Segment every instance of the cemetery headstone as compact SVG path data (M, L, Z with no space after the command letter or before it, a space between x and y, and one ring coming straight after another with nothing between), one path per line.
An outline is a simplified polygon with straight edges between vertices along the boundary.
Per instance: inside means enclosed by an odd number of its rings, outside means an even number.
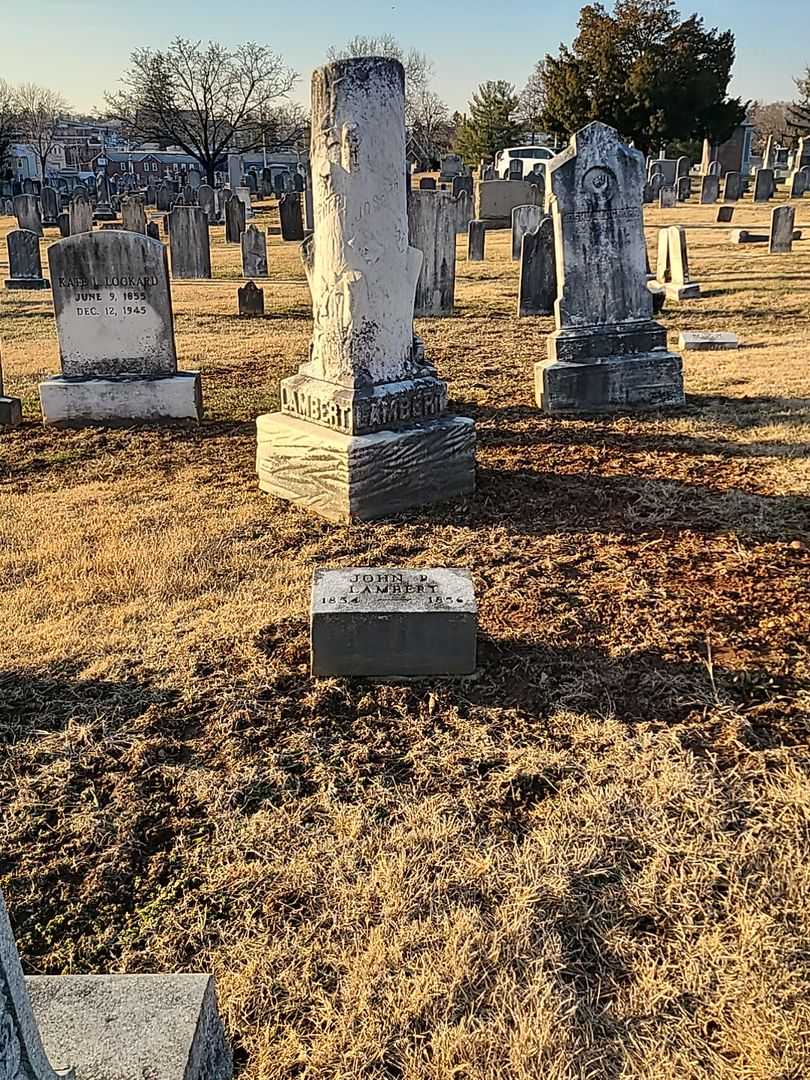
M422 177L419 182L419 190L426 191L435 191L437 186L435 178L429 177Z
M716 218L717 223L730 223L733 219L735 207L732 205L722 205L718 207Z
M688 260L686 231L683 226L675 225L659 230L658 243L659 241L656 279L658 284L664 287L666 299L678 301L700 297L700 285L690 279Z
M723 186L723 201L729 203L733 203L739 200L741 192L741 177L739 172L731 171L725 174Z
M36 194L36 187L32 178L25 177L22 183L22 194L32 195L32 196Z
M518 317L552 314L557 294L557 284L555 258L553 224L551 215L544 215L533 230L526 232L522 238L518 300Z
M264 291L252 281L248 281L245 285L237 290L238 298L238 314L242 317L258 317L264 315Z
M783 205L774 208L771 214L771 222L769 240L769 253L773 254L782 253L790 253L792 249L794 229L795 209L790 205Z
M278 197L285 193L286 188L285 173L279 170L273 177L273 188L274 194Z
M692 181L691 176L687 175L678 177L676 188L677 201L682 202L690 201L692 193Z
M305 189L305 184L303 175L300 172L296 171L292 174L293 184L293 192L302 193Z
M671 209L675 207L676 203L676 194L674 186L665 183L660 189L659 194L659 209Z
M242 257L242 269L243 277L249 278L262 277L267 277L268 271L266 234L254 225L250 225L242 235L241 239Z
M200 207L183 205L175 207L171 214L170 235L171 268L173 278L180 279L208 279L212 277L211 269L210 244L207 215Z
M573 135L568 148L549 162L551 208L554 219L558 289L555 311L557 329L548 339L547 359L535 365L536 399L547 414L585 413L682 405L684 400L681 359L666 350L666 331L652 319L652 296L647 285L647 261L642 208L644 156L621 142L616 130L595 121Z
M137 195L131 195L124 199L121 206L122 224L124 230L143 233L146 233L146 219L144 201L142 197Z
M366 520L469 493L474 489L474 425L471 420L446 415L447 387L426 359L423 344L413 336L414 295L422 261L420 253L402 241L406 235L404 70L398 61L380 58L356 58L327 65L313 74L311 159L314 178L314 232L302 248L313 304L313 337L307 362L281 385L281 411L257 419L257 467L261 489L335 520ZM439 194L421 197L440 200Z
M245 217L246 221L251 220L254 216L252 205L250 189L243 185L236 189L236 194L243 203L245 210Z
M773 135L768 135L765 148L763 155L763 168L770 170L774 169L776 162L776 147Z
M418 317L432 317L452 315L454 302L456 249L455 205L451 196L446 193L422 190L413 192L408 202L408 241L411 247L422 252L422 267L417 284L414 314Z
M76 190L71 199L69 211L70 217L70 235L73 236L78 234L92 231L93 225L93 217L92 208L88 194L83 190Z
M304 239L304 231L301 213L301 195L296 192L283 193L279 198L279 212L282 240L300 242Z
M39 199L34 195L26 193L14 197L13 202L15 215L20 230L33 232L39 237L43 236L42 220Z
M60 236L64 238L70 235L70 215L69 211L63 211L58 215L57 224L60 231Z
M160 232L158 224L156 221L148 221L146 227L146 235L153 239L160 241Z
M10 276L5 282L5 289L10 290L36 290L50 288L50 282L42 276L42 270L39 237L34 231L18 229L7 233L7 244Z
M198 170L192 168L189 171L188 178L188 182L193 192L198 192L202 183L202 179Z
M753 198L754 203L768 202L774 193L774 175L771 169L761 168L756 171Z
M240 244L242 234L245 230L245 207L241 199L237 195L233 195L225 202L225 236L226 242Z
M524 163L522 159L518 158L510 159L508 169L508 180L522 180L524 171Z
M338 569L315 569L313 576L310 615L311 637L311 674L316 677L422 677L472 674L476 665L477 606L471 573L463 568L414 569L395 567L358 567Z
M468 261L484 261L485 255L486 222L474 219L470 221L468 229L468 252L467 257Z
M166 212L170 211L175 198L175 194L171 187L164 181L157 190L156 199L156 205L159 212Z
M241 184L241 180L243 172L241 155L237 153L229 153L227 157L227 167L229 186L232 192L235 192Z
M128 1080L158 1076L163 1080L231 1080L232 1057L219 1015L213 978L210 974L24 976L5 904L0 894L0 1065L7 1080L65 1080L69 1078L113 1078Z
M216 217L216 202L214 189L206 183L200 185L197 191L197 199L199 207L206 213L208 219L209 225L215 221Z
M520 261L523 237L529 232L537 228L544 216L542 208L536 205L517 206L512 212L511 255L512 261Z
M681 178L689 176L691 169L691 162L689 158L685 156L682 156L676 159L675 177L676 181Z
M665 183L663 175L659 172L655 172L651 174L648 184L651 197L651 201L657 201L661 190Z
M456 197L450 196L452 205L454 209L455 228L456 234L466 234L468 229L470 220L472 220L473 206L472 198L467 192L462 190Z
M458 175L453 177L452 182L452 194L454 198L459 196L462 191L466 192L472 200L474 190L473 185L473 177L469 175L464 176Z
M178 371L166 251L161 243L141 234L119 230L81 234L53 244L48 251L62 373L39 384L44 421L49 424L73 425L201 419L200 373Z
M115 219L116 215L111 203L111 199L108 179L105 173L99 173L96 179L96 190L97 200L94 212L94 220L99 221L110 221Z
M19 398L11 397L5 394L2 360L0 357L0 428L14 427L21 423L22 417L21 402ZM0 990L0 1002L2 1002L2 994ZM2 1063L2 1055L0 1051L0 1063ZM0 960L0 968L2 965L2 960Z
M511 228L512 211L518 205L542 205L543 197L541 190L536 186L524 181L492 180L478 182L475 187L474 215L477 220L485 221L488 228Z
M802 197L805 191L805 174L799 170L794 170L788 175L789 197L792 199Z
M683 351L703 351L736 350L739 345L737 335L727 332L697 331L682 331L679 336L678 347Z
M719 177L714 172L703 176L701 181L700 200L700 205L710 205L716 203L719 196Z
M42 225L50 227L56 227L58 219L61 208L60 199L56 189L49 185L43 185L40 197L40 203L42 215Z

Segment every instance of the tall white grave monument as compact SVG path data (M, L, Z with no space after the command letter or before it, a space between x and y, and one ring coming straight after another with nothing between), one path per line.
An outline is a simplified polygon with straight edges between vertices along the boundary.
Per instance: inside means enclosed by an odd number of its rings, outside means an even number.
M372 57L335 62L313 74L311 159L314 205L314 233L302 248L313 301L314 331L307 362L281 385L281 411L257 418L259 487L334 520L370 519L471 492L474 487L474 426L472 420L446 415L447 387L426 359L421 342L412 335L415 291L422 263L421 253L408 245L405 179L404 71L398 61Z

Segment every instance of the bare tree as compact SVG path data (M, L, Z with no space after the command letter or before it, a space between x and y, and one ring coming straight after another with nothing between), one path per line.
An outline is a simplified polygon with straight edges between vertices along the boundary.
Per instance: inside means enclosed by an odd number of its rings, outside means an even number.
M775 142L784 143L791 136L789 118L790 104L787 100L768 103L756 102L750 110L750 119L754 126L755 136L752 148L758 153L763 152L769 136L773 136Z
M329 61L367 56L379 56L400 61L405 71L406 105L406 125L411 129L417 113L419 96L428 90L430 80L434 72L433 62L423 53L415 49L405 50L391 34L385 34L378 37L355 36L342 48L332 47L328 50L327 57Z
M19 129L19 113L16 89L11 84L0 78L0 176L5 172L9 151L15 135Z
M437 93L428 89L422 89L414 96L411 128L412 136L427 155L433 159L439 158L442 153L448 149L452 141L453 128L447 106Z
M68 110L68 106L65 100L59 93L32 83L25 83L18 88L16 96L20 133L29 144L33 146L38 156L42 180L46 180L46 165L48 157L57 144L54 137L57 129Z
M131 53L130 66L121 79L122 90L106 97L110 117L121 121L123 134L130 139L179 146L198 161L212 185L217 164L228 149L254 150L264 145L273 150L278 133L283 129L286 138L292 137L286 122L293 118L295 128L305 129L302 111L293 109L286 97L299 77L269 47L250 42L231 48L215 42L193 42L177 37L165 51L142 48Z

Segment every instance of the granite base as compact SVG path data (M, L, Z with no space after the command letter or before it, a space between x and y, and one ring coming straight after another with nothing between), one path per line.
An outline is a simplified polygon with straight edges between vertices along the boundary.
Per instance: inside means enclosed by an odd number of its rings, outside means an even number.
M685 401L681 358L663 349L629 356L611 357L586 363L576 363L546 360L535 364L535 395L538 404L548 415L586 414L629 411L682 406Z
M22 418L21 403L20 399L8 397L0 396L0 427L13 427L21 423Z
M42 290L51 288L49 280L42 277L37 278L13 278L5 279L5 289L10 291L17 290Z
M87 426L95 424L115 426L137 423L157 423L171 421L200 421L203 415L200 372L179 372L170 376L122 376L114 378L70 378L58 375L38 384L44 424L71 427Z

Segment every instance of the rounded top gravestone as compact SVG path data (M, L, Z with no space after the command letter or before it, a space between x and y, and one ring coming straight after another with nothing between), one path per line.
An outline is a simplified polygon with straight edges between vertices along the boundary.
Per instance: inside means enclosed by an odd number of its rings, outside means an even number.
M166 251L162 243L143 234L118 231L79 234L53 244L48 251L63 376L78 377L138 375L157 376L174 374L177 369L171 300Z

